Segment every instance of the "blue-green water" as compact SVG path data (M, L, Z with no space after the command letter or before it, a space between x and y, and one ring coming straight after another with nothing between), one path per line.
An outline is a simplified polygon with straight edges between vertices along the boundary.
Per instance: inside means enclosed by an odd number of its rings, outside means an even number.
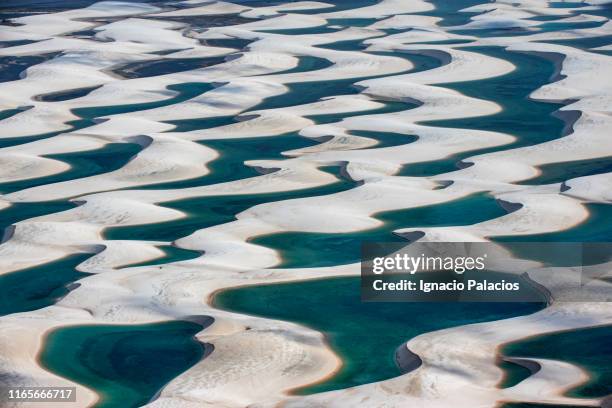
M612 35L603 35L605 36L589 37L583 37L570 39L547 40L544 42L579 48L585 50L589 50L590 48L594 48L603 46L608 45L612 43Z
M340 355L344 363L339 372L326 381L297 390L301 395L350 387L391 378L402 374L395 362L395 352L401 344L422 333L472 323L496 320L532 313L542 308L544 303L431 303L427 302L393 303L362 303L360 297L360 279L356 277L323 279L271 285L250 286L222 291L214 297L214 306L236 312L301 323L324 333L333 350Z
M512 387L516 385L525 379L532 375L532 371L525 366L511 361L499 360L498 365L504 372L504 377L500 383L498 384L499 388L507 388Z
M573 1L552 1L548 3L548 7L553 8L580 8L585 7L589 4L583 2Z
M267 247L278 251L283 259L279 267L286 268L319 267L359 262L361 258L361 246L363 242L406 242L401 238L393 234L393 230L402 228L467 225L499 217L508 213L503 208L499 206L494 198L487 194L477 194L445 203L384 212L372 215L385 224L378 227L367 230L348 233L327 233L287 232L261 236L250 239L251 243Z
M501 236L491 237L491 240L505 244L510 251L519 257L543 262L551 266L565 266L592 265L610 261L610 254L605 252L589 250L588 255L584 254L579 255L576 251L576 246L567 247L565 243L579 243L584 242L599 243L612 242L612 226L610 222L612 215L612 204L590 203L585 205L589 215L586 220L566 230L538 234L509 236ZM536 245L532 246L520 244L521 243L561 243L557 250L552 247L540 248ZM519 243L518 246L512 243Z
M296 106L315 102L325 97L354 94L360 93L357 88L352 87L352 84L360 80L358 79L341 79L337 80L293 83L286 85L289 90L287 93L267 98L254 108L256 110L275 109L290 106Z
M205 327L201 324L181 320L143 325L89 325L71 326L55 329L46 336L45 345L38 357L41 365L56 374L76 382L96 391L101 399L95 404L95 408L129 408L142 406L151 400L169 381L195 364L211 352L213 348L198 342L194 336Z
M68 293L69 289L67 285L87 275L76 270L76 266L86 260L91 254L77 254L52 262L26 269L0 275L0 316L9 314L36 310L53 304Z
M68 129L32 135L27 135L18 137L0 138L0 148L10 147L19 145L27 143L34 141L48 138L64 133L66 133L81 129L95 124L95 122L89 119L80 119L71 121L65 123L70 127Z
M87 7L99 1L97 0L3 0L0 9L0 19L5 19L19 17L39 13L57 12L74 9ZM156 0L124 0L127 2L148 3L153 2Z
M134 143L110 143L99 149L87 151L74 152L42 156L48 158L62 161L70 165L69 169L63 172L56 174L37 178L14 181L12 182L0 183L0 193L6 194L32 187L91 176L115 170L122 167L135 155L142 150L142 146Z
M153 240L174 241L201 229L235 220L235 215L249 208L262 203L307 197L330 194L352 188L355 184L338 176L338 181L327 185L299 190L246 195L228 195L197 197L164 203L163 206L185 212L187 217L176 220L152 224L108 228L104 233L105 239ZM333 174L338 174L340 170L336 168L327 170Z
M420 105L401 101L377 101L383 104L383 106L375 109L347 112L340 114L335 113L329 114L305 115L304 117L312 120L317 124L325 124L338 122L340 119L344 119L355 116L368 115L375 115L405 111L419 106ZM360 132L369 134L369 137L379 140L390 138L391 133L387 132L378 132L374 131L370 132L356 130L358 131L351 131L350 133ZM407 138L411 138L409 136L397 134L400 139L404 138L404 143L408 143ZM377 118L372 117L372 121Z
M5 233L6 232L6 228L20 221L44 215L68 210L75 207L77 205L69 201L61 200L55 200L57 201L33 202L19 202L13 203L9 206L0 210L0 230Z
M236 38L225 38L221 39L211 39L201 40L202 45L214 47L222 47L233 48L241 50L250 44L253 40L244 39Z
M237 311L300 322L324 332L346 364L332 380L299 391L308 393L341 388L389 378L400 374L393 360L396 347L419 333L473 322L493 320L534 312L544 304L361 304L358 278L342 278L236 289L218 294L216 304ZM99 391L103 398L99 407L137 407L149 401L167 382L207 354L193 336L203 326L181 321L151 325L121 326L77 326L52 332L40 357L44 367ZM519 138L511 147L526 146L561 137L565 123L551 114L562 105L530 101L526 95L551 80L555 66L547 60L494 48L467 48L510 60L518 66L517 71L501 77L444 86L474 97L500 102L504 109L501 113L485 117L429 122L425 125L494 130L509 133ZM483 194L435 206L377 214L384 227L352 234L318 234L290 233L259 237L252 241L280 250L285 266L320 266L359 261L359 246L363 240L389 241L400 240L390 230L405 227L463 225L498 217L506 213L492 198ZM186 212L188 217L172 222L108 229L104 235L117 239L147 239L172 241L205 227L233 220L235 214L259 203L333 193L356 186L352 182L339 178L339 182L323 187L292 192L251 195L204 197L162 204ZM293 133L270 138L201 141L221 154L210 164L211 174L189 180L150 185L144 189L186 188L257 176L257 172L243 163L251 159L283 159L281 152L315 144ZM51 304L68 291L65 285L83 276L74 269L80 258L62 260L65 264L50 264L0 277L0 288L17 301L0 303L0 314L31 310ZM98 151L57 158L74 164L72 170L55 176L0 186L2 192L103 172L125 163L139 149L126 143L124 151ZM252 109L268 109L314 102L324 97L359 93L352 85L360 79L291 84L289 93L267 99ZM91 125L93 118L171 105L191 99L213 88L208 82L168 86L179 94L157 102L74 109L83 120L72 122L73 130ZM568 231L523 237L517 240L610 240L612 233L606 226L612 214L609 205L588 204L593 217ZM607 159L541 166L542 175L523 184L562 182L572 177L610 171ZM181 71L218 63L223 59L189 59L165 61L161 59L120 68L124 75L136 78ZM74 207L67 201L40 203L20 203L0 211L0 226L5 227L25 218ZM457 13L461 9L482 2L477 0L435 1L436 11L421 13L443 17L440 26L464 25L474 13ZM456 170L456 164L477 152L467 152L437 161L405 166L401 175L426 176ZM179 132L225 125L237 121L233 116L170 121ZM413 142L418 135L401 135L385 132L352 131L356 134L376 139L380 148ZM194 258L201 254L164 244L164 257L130 266L155 265ZM359 26L373 23L373 19L339 19L324 26L300 30L288 30L284 34L328 33L332 24ZM191 17L183 19L198 28L228 24L233 16ZM302 57L297 67L283 73L319 70L332 64L324 59ZM442 64L434 58L395 53L416 63L415 71L430 69ZM332 0L334 11L372 4L374 0ZM59 101L80 97L87 90L76 90L38 97L45 101ZM0 148L60 134L54 132L22 138L0 139ZM338 51L363 49L362 39L320 46ZM9 78L18 76L33 60L13 60L4 74ZM245 47L251 40L227 39L205 41L212 45ZM355 114L310 116L317 123L330 123ZM373 113L393 112L414 107L408 104L390 103ZM576 40L573 46L586 47L604 45L605 39ZM565 25L552 23L543 25L544 30L583 28L590 25ZM470 33L485 37L496 33L519 34L523 32L484 30ZM16 113L11 111L0 113L0 119ZM481 150L477 153L508 148L508 146ZM320 10L304 10L297 13L313 14ZM27 1L34 4L48 0ZM49 3L64 7L54 0Z
M318 45L316 46L319 48L334 50L339 51L362 51L367 47L364 43L365 39L353 39L351 40L347 40L337 41L329 43Z
M355 27L363 27L371 25L375 23L381 19L379 18L350 18L331 18L327 19L329 27L330 26Z
M316 9L296 10L291 10L291 13L302 14L313 14L334 12L369 6L377 3L377 0L331 0L324 3L330 5L330 7ZM236 3L241 3L250 6L270 6L270 0L237 0Z
M216 27L249 23L259 20L260 19L246 18L236 15L223 14L221 15L205 15L197 16L199 15L187 16L175 16L171 17L165 16L158 20L165 21L174 21L191 25L192 29L200 31L205 28ZM224 45L221 47L225 47L228 45Z
M8 109L0 111L0 120L3 120L13 116L30 108L16 108L14 109ZM1 138L0 141L2 140Z
M319 57L311 56L298 56L298 64L294 67L287 70L275 73L276 75L280 74L284 74L302 72L318 70L327 68L332 66L333 62L327 59ZM267 74L257 75L258 76L264 76Z
M20 79L22 75L24 75L26 69L34 65L36 65L53 58L60 53L46 53L46 54L23 56L4 56L0 57L0 82L16 81Z
M219 64L225 62L225 56L218 56L216 57L194 58L187 58L181 59L177 58L171 59L163 59L151 61L129 63L121 67L115 68L112 72L126 79L143 78L154 76L176 73L203 68Z
M175 126L172 130L172 132L187 132L197 130L208 129L231 124L236 122L234 116L227 115L229 116L218 116L198 118L189 119L169 120L164 122Z
M82 118L86 118L90 119L105 116L132 112L156 108L170 105L180 103L200 95L214 88L210 83L192 82L194 83L185 83L167 86L168 90L178 93L172 97L156 101L143 103L111 105L107 106L77 108L72 110L72 113Z
M257 110L274 109L317 102L322 98L343 95L359 94L360 90L352 84L362 80L377 77L354 78L324 81L290 83L285 86L289 89L282 94L265 98L262 102L242 113ZM221 116L167 121L167 123L175 125L174 132L184 132L217 127L231 124L236 122L235 116ZM299 58L298 66L284 72L286 74L294 72L313 71L324 69L331 65L330 61L316 57L303 57ZM416 72L438 66L441 62L436 59L425 55L402 53L401 57L408 59L416 66L410 72ZM351 115L350 114L338 114L332 116L338 120ZM375 53L381 55L391 55L388 53ZM392 106L390 102L387 106ZM330 117L333 115L325 115Z
M400 134L392 132L367 131L361 130L353 130L349 132L352 135L364 137L376 140L378 143L373 147L379 148L390 147L407 144L414 142L419 139L417 136L413 135Z
M508 344L502 349L501 353L506 356L529 358L539 358L561 360L578 366L590 373L590 378L587 382L569 390L566 395L579 398L600 398L612 394L612 326L600 327L554 333L533 337Z
M327 23L319 26L302 28L273 29L254 30L257 32L266 33L271 33L281 35L296 35L319 34L327 34L336 32L338 29L329 27Z
M256 110L275 109L284 107L301 105L315 102L325 97L356 94L360 93L360 89L352 85L362 80L379 77L375 75L370 77L353 78L324 81L291 83L286 85L289 91L283 94L267 98L251 110ZM401 56L414 62L415 67L409 72L415 72L429 68L433 66L439 66L440 62L431 57L420 55L403 53ZM326 45L329 48L338 42ZM376 53L380 55L391 55L387 53Z
M222 139L202 141L198 143L216 150L219 156L207 165L210 172L203 176L195 178L170 182L153 184L148 186L139 187L139 189L174 189L210 185L218 183L243 179L260 175L254 168L243 164L248 160L280 160L286 157L281 152L307 147L318 143L314 141L298 135L296 131L278 136L232 139Z
M608 3L607 4L603 4L592 10L585 11L585 10L581 11L587 14L602 16L608 19L612 19L612 4Z
M202 253L198 251L189 250L171 245L165 245L157 247L165 253L159 258L157 258L147 261L125 265L122 267L137 267L159 265L170 263L178 262L188 260L196 258L202 255Z
M598 174L607 173L612 171L612 157L599 158L584 160L555 163L544 165L539 167L541 174L534 178L518 183L525 185L539 185L557 183L563 182L574 178Z
M437 58L436 57L408 50L403 50L392 52L384 51L370 52L375 55L390 56L406 59L411 62L414 67L410 71L410 73L414 73L437 68L449 62L447 59Z
M472 97L495 102L501 105L503 110L497 114L479 117L421 122L421 124L429 126L484 130L506 133L517 137L517 141L508 145L455 154L443 159L406 165L398 174L408 176L429 176L457 170L457 163L472 155L541 143L561 137L565 126L564 122L552 114L562 106L562 104L546 103L528 99L529 94L549 82L555 71L555 63L540 57L514 52L509 52L497 47L471 47L465 49L472 51L507 60L516 66L515 70L503 76L481 80L439 85Z
M6 274L0 275L0 316L11 314L37 310L54 304L68 293L71 289L71 284L89 275L89 274L77 271L76 267L89 258L92 254L75 254L59 260ZM202 253L171 246L161 246L164 255L160 258L144 262L126 265L124 267L148 266L192 259L198 257Z
M419 14L443 18L437 25L444 27L456 26L466 24L470 21L470 18L480 13L472 13L460 12L460 10L476 5L482 4L482 0L455 0L451 1L445 0L430 0L429 2L436 6L434 10L418 13Z
M51 93L49 94L40 95L35 98L45 102L59 102L79 98L87 95L101 86L95 86L93 87L81 88Z
M36 42L37 41L29 40L15 40L13 41L0 41L0 48L6 48L15 46L24 45ZM4 13L3 14L0 10L0 19Z
M589 217L585 221L571 228L561 231L539 234L516 236L504 236L494 237L493 240L500 242L612 242L612 225L610 221L612 218L612 204L591 203L584 205L589 213Z
M505 37L531 35L537 33L552 32L576 30L581 29L596 28L601 26L604 22L589 21L575 22L570 23L558 21L544 21L536 27L528 28L517 25L506 27L495 27L494 25L485 28L461 30L451 30L453 34L481 37Z

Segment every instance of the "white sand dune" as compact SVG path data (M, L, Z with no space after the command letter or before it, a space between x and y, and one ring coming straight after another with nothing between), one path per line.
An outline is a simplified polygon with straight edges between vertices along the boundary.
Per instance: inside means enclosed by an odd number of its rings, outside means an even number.
M406 2L399 0L383 0L373 5L358 8L321 14L322 18L380 18L400 14L415 13L429 11L434 9L433 5L425 1L419 0L418 1Z
M22 34L24 39L30 38L31 35L36 36L51 36L58 35L74 31L83 30L94 27L97 24L80 20L87 19L104 18L134 15L152 13L161 10L157 7L141 3L136 3L117 1L103 1L82 9L77 9L48 14L32 15L13 19L14 22L21 25L15 30L6 28L13 32L17 31Z
M120 169L99 175L26 189L6 196L8 199L20 201L41 201L57 199L112 189L123 188L182 179L204 175L208 173L206 163L212 160L217 156L215 151L199 144L167 136L158 135L154 138L151 144Z
M498 344L535 334L606 323L610 325L610 319L602 320L602 314L610 310L606 304L559 304L529 316L514 318L496 322L475 324L421 335L408 342L407 347L421 357L423 364L419 369L403 376L383 382L304 397L291 397L284 402L285 407L305 407L320 406L341 407L355 404L374 407L382 404L397 405L409 404L419 407L446 407L457 404L469 406L476 401L483 406L495 406L498 401L525 401L541 403L594 406L598 400L568 398L562 395L569 386L576 386L585 380L585 373L576 367L557 361L535 360L543 365L541 371L513 387L500 391L496 386L501 379L502 372L495 364Z
M599 401L564 397L565 390L585 380L587 373L567 362L536 359L542 370L509 389L496 388L503 374L496 362L500 345L536 334L612 323L607 303L557 303L533 315L436 331L407 340L407 347L421 358L424 364L413 372L381 382L309 396L288 395L289 390L331 377L343 362L328 346L323 334L297 324L232 313L211 307L210 298L219 290L237 286L359 274L359 264L317 268L274 269L281 260L279 252L249 242L254 237L282 232L347 233L383 227L376 213L448 203L481 192L521 208L500 217L465 226L399 228L394 233L425 232L424 241L484 241L497 236L519 236L563 231L589 219L586 203L610 203L611 173L573 178L562 183L528 186L516 183L541 175L540 165L610 157L610 55L546 41L609 36L611 22L589 13L600 1L586 7L552 7L546 0L498 1L469 7L469 23L454 26L442 25L441 17L428 15L435 7L426 1L383 0L360 8L333 11L330 4L308 1L262 6L191 0L166 8L137 3L103 2L82 9L16 18L16 26L0 26L0 39L36 41L0 49L0 56L28 56L61 51L62 55L28 68L19 80L0 83L0 109L33 106L0 122L0 140L58 131L55 136L0 149L0 182L30 179L69 171L68 164L45 155L95 150L109 143L139 143L144 149L119 169L88 177L47 184L0 196L0 212L15 203L70 199L80 204L72 209L23 220L7 230L0 251L0 274L51 262L79 252L92 255L76 269L90 274L52 307L0 317L0 374L8 385L76 385L41 368L36 358L48 330L71 324L140 324L206 314L216 320L196 337L215 346L212 354L170 382L150 405L155 407L338 406L494 407L504 400L593 406ZM493 131L431 126L420 122L458 118L478 118L501 112L499 103L460 94L443 86L453 82L490 80L515 71L513 63L479 53L478 46L495 46L552 58L558 67L557 75L530 95L531 99L565 104L560 113L570 123L573 110L580 113L563 136L529 147L514 147L515 135ZM163 204L186 198L287 192L331 185L339 180L321 166L343 166L343 174L360 183L333 194L262 203L235 214L235 220L195 231L172 242L104 239L105 229L165 222L192 216ZM201 186L156 190L137 187L206 176L220 153L206 146L205 141L279 136L292 132L319 142L316 146L284 150L282 159L261 161L256 152L244 164L262 170L259 176ZM207 57L220 58L214 65L148 77L122 78L114 71L128 63ZM268 98L285 96L296 83L314 87L349 78L355 86L353 95L331 95L301 104L264 109ZM496 150L464 159L471 166L430 177L401 177L396 174L405 165L427 162L483 148ZM159 105L96 118L94 124L74 131L66 122L78 119L72 109L154 103ZM184 132L167 122L189 119L213 119L233 116L235 123ZM188 25L190 17L229 16L253 19L245 24L235 18L228 26L197 29ZM170 103L180 95L168 87L192 82L212 84L213 89L179 103ZM164 263L162 246L172 245L201 252L201 256L187 261ZM45 103L40 95L98 86L84 97ZM419 54L439 59L440 67L416 72L408 55ZM380 148L377 132L418 137L415 141ZM201 44L217 39L239 39L251 41L243 50ZM562 24L603 23L597 27L544 30L551 20ZM78 406L89 406L98 396L78 384ZM406 103L405 109L376 113L389 101ZM340 42L361 40L364 49L345 51ZM331 18L349 26L321 34ZM94 29L93 38L75 38L71 32ZM338 115L338 120L317 123L316 115ZM367 27L350 27L355 19L373 19ZM499 28L499 36L479 36L482 29ZM525 29L524 35L503 35L503 29ZM158 259L159 265L132 267L128 265ZM323 67L318 69L297 69L310 61ZM359 131L373 132L369 137L355 135ZM555 19L538 21L537 15Z
M201 6L196 4L203 2L197 1L195 6L158 13L149 14L149 16L160 17L173 17L196 16L204 15L209 16L220 15L237 14L250 9L248 7L232 3L220 1L206 2Z

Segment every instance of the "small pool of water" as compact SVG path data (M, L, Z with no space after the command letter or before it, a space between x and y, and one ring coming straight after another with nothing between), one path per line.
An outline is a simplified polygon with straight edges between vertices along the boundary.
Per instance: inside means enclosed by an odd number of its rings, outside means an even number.
M87 177L109 172L120 168L129 162L129 160L142 150L142 146L134 143L109 143L98 149L86 151L73 152L49 155L42 156L52 159L55 159L66 163L71 166L68 170L52 175L29 179L13 181L13 182L0 183L0 193L6 194L38 186Z
M212 346L199 343L194 336L210 323L200 324L187 321L170 321L161 323L134 325L88 325L68 326L55 329L46 336L44 346L38 357L41 366L58 375L83 385L97 392L101 399L95 404L95 408L125 408L140 407L151 401L167 383L208 355L212 350Z
M69 292L69 284L88 275L76 270L76 266L86 260L92 254L75 254L59 260L30 268L0 275L0 316L15 313L25 312L40 309L53 304Z
M579 398L600 398L612 394L612 326L599 327L552 333L528 338L511 343L502 348L501 353L506 356L521 358L540 358L564 361L581 367L590 374L590 380L566 392L567 396Z

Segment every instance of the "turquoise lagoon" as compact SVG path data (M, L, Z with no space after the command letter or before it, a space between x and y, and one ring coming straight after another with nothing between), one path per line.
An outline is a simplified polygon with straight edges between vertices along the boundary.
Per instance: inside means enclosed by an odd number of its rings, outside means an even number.
M500 352L505 356L519 358L536 358L560 360L576 365L586 371L590 376L589 380L565 392L567 396L578 398L602 398L612 394L612 326L596 327L576 330L551 333L532 337L505 345ZM522 405L506 404L504 408L519 407ZM513 385L514 381L506 385ZM514 375L510 371L510 376Z
M326 381L301 389L297 393L312 393L357 385L394 377L401 373L394 360L396 349L407 340L422 333L470 323L496 320L532 313L544 307L544 303L496 303L492 304L450 303L360 303L359 278L331 278L282 284L245 287L221 292L214 298L217 306L238 312L298 322L323 332L345 363L339 373ZM42 365L51 371L96 390L101 396L99 407L139 406L151 400L167 382L206 356L212 349L197 342L193 336L204 327L200 324L180 320L148 325L85 325L60 328L50 333L39 357ZM498 131L518 136L514 145L461 153L442 160L406 165L399 175L428 176L452 171L468 157L474 154L536 144L562 136L567 123L552 114L563 105L533 101L526 96L549 81L556 73L553 62L531 55L507 52L499 48L466 48L506 59L518 66L517 70L502 77L444 85L470 96L498 102L504 109L498 114L484 117L428 122L424 125ZM390 232L403 227L466 225L506 214L490 195L480 194L434 206L377 214L384 226L359 233L330 234L285 233L254 238L253 242L280 250L284 266L330 266L359 260L358 245L365 240L400 240ZM338 182L318 188L271 194L203 197L162 204L186 212L189 217L171 222L129 227L110 228L104 233L107 239L144 239L172 241L201 228L233 220L235 214L259 203L333 193L354 187L356 183L342 178L339 169L334 168ZM200 142L219 151L221 157L210 164L212 174L196 179L152 185L144 189L182 188L204 185L256 176L255 169L242 165L245 160L266 158L283 159L281 152L313 145L313 141L291 134L257 140L207 141ZM2 313L31 310L50 304L67 292L67 284L82 277L73 270L81 259L76 257L43 267L41 271L22 271L7 275L6 288L29 284L31 295L22 296L15 305L3 304ZM360 79L291 84L289 93L266 99L253 109L269 109L313 102L323 97L356 93L360 90L351 85ZM546 338L541 341L560 353L562 358L581 364L609 384L608 373L596 364L592 353L605 349L606 332L576 334L573 340ZM158 102L76 109L72 112L83 119L70 123L75 129L93 124L93 120L102 116L154 108L184 101L212 89L211 83L171 85L178 94ZM519 240L611 240L612 234L606 224L610 214L610 205L589 204L590 218L574 228L556 233L523 237ZM610 162L599 160L541 167L542 175L525 183L558 183L573 177L607 171ZM19 220L72 207L68 202L19 203L0 211L0 217L5 227ZM455 11L481 2L470 0L449 2L435 0L437 9L423 14L441 16L445 26L464 24L472 14ZM171 122L177 132L210 128L236 122L228 116ZM353 134L376 138L380 147L413 142L418 135L397 135L390 133L353 131ZM164 258L130 266L141 266L192 258L201 254L167 245L161 248L166 254ZM535 341L509 347L507 352L545 357L547 349ZM572 355L565 346L587 342L592 338L605 348L594 347L583 356ZM140 75L158 74L172 68L161 62L136 68ZM594 395L607 390L596 381L572 392L576 395ZM328 63L315 59L302 59L294 71L320 69ZM433 68L441 62L410 54L418 70ZM0 140L1 147L19 144L60 133ZM361 41L328 44L325 48L340 50L361 49ZM380 113L408 109L412 105L387 103ZM210 40L212 44L245 46L249 41L229 40ZM338 1L334 9L355 8L356 2ZM329 123L344 116L312 118L318 123ZM333 23L358 25L366 22L344 19ZM326 31L329 27L318 27L309 32ZM50 98L78 97L78 93ZM204 61L184 61L190 66ZM565 27L548 25L551 30Z
M322 332L332 348L343 359L343 365L335 375L325 381L297 390L298 394L308 394L333 390L379 381L398 376L401 372L396 363L396 350L406 341L422 333L473 323L503 319L533 313L544 307L544 303L472 303L466 302L446 303L412 302L382 303L360 302L360 277L341 277L269 285L249 286L225 290L217 294L214 300L214 306L234 312L296 322Z
M141 406L155 398L160 390L172 379L198 362L212 351L212 346L199 343L194 336L211 322L201 324L188 321L176 320L167 322L138 325L87 325L69 326L55 329L46 336L45 346L38 356L40 364L45 368L57 374L94 390L98 393L100 400L95 404L96 408L129 408Z

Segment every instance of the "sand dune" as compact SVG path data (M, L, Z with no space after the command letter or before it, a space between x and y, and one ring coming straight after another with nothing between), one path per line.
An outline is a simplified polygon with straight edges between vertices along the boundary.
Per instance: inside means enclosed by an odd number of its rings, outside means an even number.
M384 226L377 213L447 203L485 192L516 211L471 225L399 228L393 231L400 236L421 230L426 241L484 241L501 236L523 236L564 231L590 219L587 203L610 203L610 172L566 178L562 181L531 185L519 184L543 175L542 166L610 157L610 57L607 45L585 46L560 42L598 38L610 34L610 22L600 15L597 0L584 7L553 7L546 0L500 1L467 7L454 18L467 20L448 25L430 2L387 0L335 11L332 4L310 1L265 6L188 0L164 8L140 3L101 2L85 8L16 18L0 28L2 41L33 40L0 49L0 57L27 57L56 52L63 54L28 67L13 80L0 83L1 110L30 107L0 121L0 184L68 173L71 165L48 155L95 151L113 143L137 143L142 149L117 169L9 192L0 196L0 214L20 204L72 200L78 207L9 222L0 249L0 274L12 273L80 253L92 255L76 269L89 274L51 307L0 317L0 372L8 385L75 385L40 367L36 357L49 330L67 325L108 323L125 325L181 319L190 316L211 316L215 322L197 335L199 341L215 345L213 353L170 382L149 405L158 407L321 406L496 406L501 400L594 406L599 401L566 397L563 391L585 380L587 373L564 361L536 359L542 370L511 388L497 388L503 372L495 365L499 347L504 343L543 333L612 323L607 303L556 303L532 315L427 333L408 340L406 346L424 361L418 370L381 382L308 396L288 395L289 390L331 377L343 362L328 345L324 334L298 324L227 312L210 306L217 290L238 286L360 274L358 264L316 268L277 269L282 254L250 241L257 236L287 232L350 233ZM523 69L512 63L513 52L552 59L557 69L548 82L535 88L528 100L562 104L558 112L567 125L563 134L530 144L512 132L478 127L483 119L504 113L502 102L450 89L453 83L496 81ZM175 200L228 196L246 198L269 193L269 199L233 214L235 219L200 228L174 240L115 240L104 238L110 229L193 219L196 215L170 207ZM247 147L243 164L260 172L256 176L206 183L216 162L229 159L206 142L244 143L292 133L310 143L304 147L282 146L272 156ZM445 160L461 155L461 168L420 177L401 175L405 166ZM165 263L163 245L200 252L194 259ZM147 76L145 68L160 61L175 68L186 60L194 66ZM228 18L226 25L202 28L190 27L190 18ZM89 406L97 397L95 392L79 385L77 406ZM50 102L43 97L90 87L85 95ZM480 47L507 49L508 59L489 56ZM82 109L99 109L83 127L68 123L85 119ZM175 87L194 83L204 86L200 93ZM476 128L458 126L453 120L471 119ZM385 146L382 134L405 141ZM328 187L324 194L308 196L309 190ZM131 77L121 77L121 69L132 65ZM159 265L129 266L158 259ZM346 189L330 190L339 183L347 183ZM418 61L438 65L423 68Z

